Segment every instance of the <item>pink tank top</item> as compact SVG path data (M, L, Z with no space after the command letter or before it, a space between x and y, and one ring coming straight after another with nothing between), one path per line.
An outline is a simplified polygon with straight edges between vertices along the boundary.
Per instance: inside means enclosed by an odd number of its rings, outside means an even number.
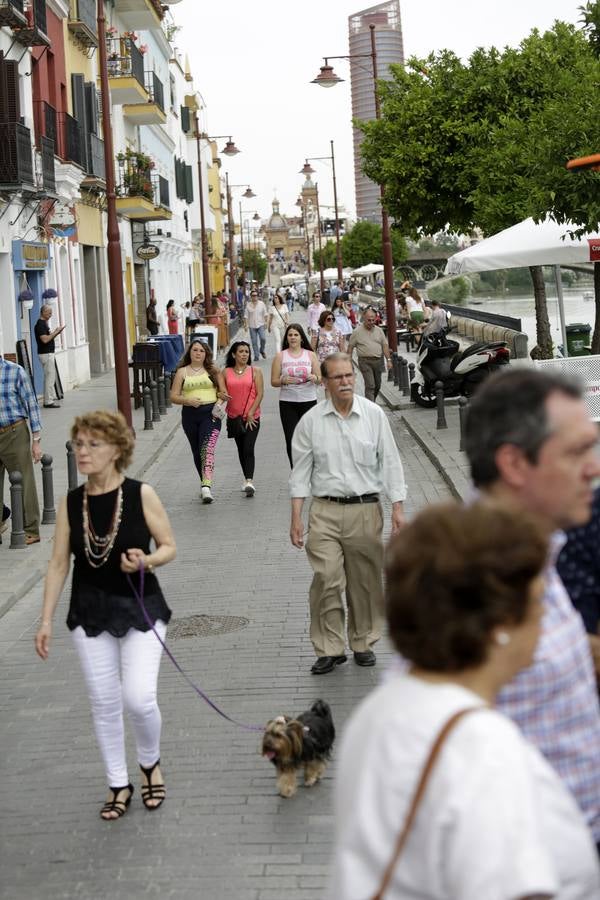
M296 384L282 385L280 391L280 400L287 402L309 402L317 399L316 385L308 380L312 370L311 353L304 348L302 352L298 357L294 357L288 350L283 350L281 356L281 376L288 376L302 379L302 382Z
M252 373L252 369L249 365L242 376L236 375L232 367L226 367L224 371L226 387L230 398L227 403L227 413L229 417L234 417L246 414L252 405L257 395L256 383ZM254 413L254 419L260 418L260 406Z

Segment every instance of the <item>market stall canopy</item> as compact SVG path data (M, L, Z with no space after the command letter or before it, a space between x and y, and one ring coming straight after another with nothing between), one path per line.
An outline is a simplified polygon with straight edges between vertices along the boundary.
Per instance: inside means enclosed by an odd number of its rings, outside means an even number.
M464 273L543 265L551 266L600 261L600 236L596 233L585 234L581 239L571 238L567 232L576 230L578 226L568 222L559 224L548 218L538 224L529 218L473 245L449 257L445 270L445 275L459 275Z
M383 265L379 264L367 264L352 271L352 275L366 276L385 271Z
M337 268L328 268L323 271L324 280L329 281L338 281L338 273ZM312 283L320 280L320 274L318 270L312 274L309 280ZM343 268L342 273L344 278L348 277L352 274L350 270Z

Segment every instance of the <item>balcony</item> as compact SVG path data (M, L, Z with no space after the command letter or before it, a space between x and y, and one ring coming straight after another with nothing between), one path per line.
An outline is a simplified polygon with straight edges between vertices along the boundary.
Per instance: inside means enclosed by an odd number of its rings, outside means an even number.
M160 24L164 16L164 12L161 0L113 0L115 13L128 29L150 30Z
M73 35L78 44L86 49L98 47L97 16L97 7L96 0L72 0L70 13L68 23L69 32Z
M0 123L0 190L15 191L25 191L33 193L36 191L30 130L19 123Z
M166 123L166 114L164 110L164 91L162 83L158 78L154 72L146 72L146 82L147 99L145 103L127 104L123 106L123 113L133 122L137 125L162 124Z
M145 77L143 59L143 54L131 38L127 37L116 37L107 40L107 64L111 97L111 101L114 105L133 104L146 104L150 98L145 85Z
M84 157L85 157L84 150L83 131L79 122L73 117L67 113L59 114L59 120L58 129L62 137L63 151L61 155L66 162L70 162L83 168L85 164Z
M27 18L24 11L24 0L0 0L0 25L19 28L27 27Z
M55 152L55 145L53 140L42 136L40 139L40 150L42 178L42 191L47 196L56 196Z
M50 46L50 40L47 34L46 0L28 0L27 8L24 9L26 20L26 24L22 26L11 25L15 40L25 47L40 46Z
M169 206L169 185L166 179L152 171L154 164L152 160L144 154L129 150L125 154L121 153L117 155L118 169L117 175L116 202L117 213L134 221L167 220L173 218Z

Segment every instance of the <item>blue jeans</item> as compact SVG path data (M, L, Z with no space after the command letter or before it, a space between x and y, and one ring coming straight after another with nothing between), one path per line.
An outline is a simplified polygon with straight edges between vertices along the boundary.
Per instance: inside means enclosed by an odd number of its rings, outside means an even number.
M253 351L254 361L258 360L260 353L264 353L266 344L265 326L264 325L257 328L250 328L250 334Z

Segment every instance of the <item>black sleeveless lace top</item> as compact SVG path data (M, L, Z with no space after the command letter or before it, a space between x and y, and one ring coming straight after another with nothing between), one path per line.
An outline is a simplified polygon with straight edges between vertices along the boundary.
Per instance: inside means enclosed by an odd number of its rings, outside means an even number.
M150 630L125 574L120 569L120 553L132 548L139 548L150 554L151 535L144 517L141 496L142 483L125 477L123 484L123 507L122 518L115 542L106 563L97 569L89 565L84 550L82 513L83 505L83 485L68 493L67 500L71 550L74 555L74 564L70 605L66 624L71 631L81 625L87 636L93 637L105 631L116 637L123 637L131 627L144 632ZM100 495L88 495L89 517L97 535L108 534L117 497L117 490ZM144 604L153 624L158 618L167 624L171 615L155 575L145 573ZM139 576L135 573L132 577L137 589Z

